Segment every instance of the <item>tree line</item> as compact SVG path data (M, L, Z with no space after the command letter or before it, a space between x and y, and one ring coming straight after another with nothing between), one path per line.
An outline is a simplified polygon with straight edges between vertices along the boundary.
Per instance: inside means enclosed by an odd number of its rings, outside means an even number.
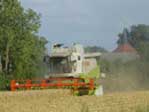
M98 46L86 46L85 49L85 53L89 53L102 52L103 53L108 52L105 48Z

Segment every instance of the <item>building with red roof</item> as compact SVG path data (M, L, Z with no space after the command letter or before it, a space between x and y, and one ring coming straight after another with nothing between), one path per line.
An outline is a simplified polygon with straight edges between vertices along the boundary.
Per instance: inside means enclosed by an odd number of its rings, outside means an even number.
M132 46L128 41L129 36L130 37L127 29L125 28L121 36L120 37L119 41L120 41L117 48L112 52L119 53L137 53L136 49L133 47Z
M138 59L139 57L139 56L136 49L128 42L129 35L127 29L124 29L124 30L121 37L120 36L120 41L117 48L111 53L108 53L102 54L101 58L108 61L113 62L117 60L121 60L122 62L126 62Z
M132 47L129 43L125 43L123 44L118 46L113 52L118 53L137 53L136 49Z

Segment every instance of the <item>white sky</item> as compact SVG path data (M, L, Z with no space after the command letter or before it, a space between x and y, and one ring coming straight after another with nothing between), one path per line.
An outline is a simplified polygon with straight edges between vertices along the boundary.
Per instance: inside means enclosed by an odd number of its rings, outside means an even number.
M22 5L26 8L31 8L33 9L42 15L41 22L42 20L42 26L40 30L40 35L42 35L46 37L49 41L54 42L60 42L68 44L70 44L73 42L77 42L81 43L85 45L93 45L102 46L109 50L113 50L116 46L117 34L122 31L123 27L127 27L133 24L149 24L149 12L148 14L149 6L149 0L21 0Z

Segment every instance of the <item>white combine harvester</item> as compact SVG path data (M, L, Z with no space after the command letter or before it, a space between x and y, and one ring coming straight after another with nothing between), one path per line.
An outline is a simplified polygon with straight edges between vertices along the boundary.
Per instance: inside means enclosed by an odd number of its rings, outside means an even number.
M28 90L36 88L47 89L53 89L51 88L58 89L71 89L74 95L82 95L86 94L91 95L95 94L96 95L102 95L103 93L102 89L99 83L100 73L100 68L97 62L97 61L100 57L101 54L99 53L88 53L86 54L82 45L78 44L74 44L70 47L66 47L62 44L55 44L52 46L51 53L46 60L47 63L48 61L49 69L50 70L47 76L46 75L44 79L35 80L31 79L23 81L21 80L12 80L11 83L11 90L14 91L20 89L26 89Z
M101 55L101 53L85 53L83 46L79 44L74 44L70 47L67 47L62 44L54 44L52 47L49 61L50 67L50 72L48 76L49 77L69 77L78 78L82 78L87 82L88 82L88 78L93 78L96 83L96 90L94 93L97 95L102 95L103 93L102 86L99 86L98 81L99 83L100 73L100 68L98 64L99 59Z

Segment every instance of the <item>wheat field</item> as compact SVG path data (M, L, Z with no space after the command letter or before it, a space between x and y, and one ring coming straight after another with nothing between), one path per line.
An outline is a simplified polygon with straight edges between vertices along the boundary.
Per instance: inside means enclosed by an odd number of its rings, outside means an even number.
M38 90L36 91L31 91L11 92L0 92L0 112L149 112L149 92L147 91L141 92L137 92L117 93L109 94L102 96L98 97L94 96L83 96L79 97L71 95L69 90Z

